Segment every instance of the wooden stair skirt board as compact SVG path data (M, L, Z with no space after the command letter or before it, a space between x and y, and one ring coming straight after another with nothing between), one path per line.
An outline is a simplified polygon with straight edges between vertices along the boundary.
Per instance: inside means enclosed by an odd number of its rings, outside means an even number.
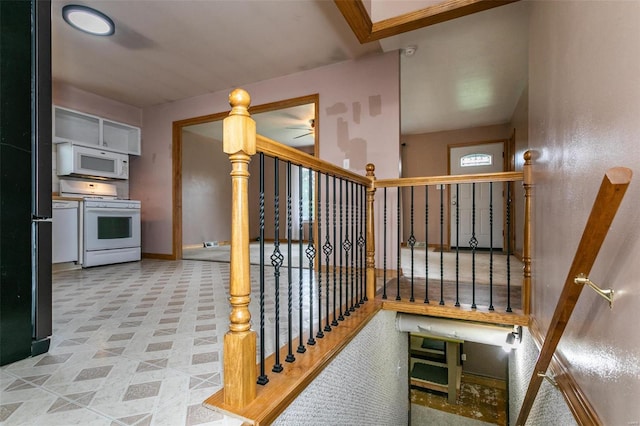
M319 344L307 347L307 351L303 354L296 354L296 361L285 366L283 372L269 375L269 383L263 386L257 385L257 396L252 402L243 408L232 407L224 403L224 388L204 401L203 405L209 408L235 418L241 418L246 424L257 425L263 425L272 423L324 368L329 365L335 356L350 343L353 339L381 309L381 304L374 300L370 300L362 305L351 314L348 320L343 322L329 333L325 333L324 337ZM274 365L275 353L265 360L266 365ZM285 359L287 354L287 345L280 349L281 359ZM260 370L260 365L256 365L258 375ZM305 334L304 341L309 337Z

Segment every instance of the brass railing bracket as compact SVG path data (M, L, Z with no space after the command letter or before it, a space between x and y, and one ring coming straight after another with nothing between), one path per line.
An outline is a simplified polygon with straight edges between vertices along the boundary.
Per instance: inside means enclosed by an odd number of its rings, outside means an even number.
M580 273L574 280L575 284L582 285L587 285L592 288L595 292L607 300L609 303L610 310L613 306L614 290L612 289L602 289L582 273Z
M537 376L540 377L544 378L546 380L555 387L558 387L558 385L554 377L551 376L546 374L545 372L537 372Z

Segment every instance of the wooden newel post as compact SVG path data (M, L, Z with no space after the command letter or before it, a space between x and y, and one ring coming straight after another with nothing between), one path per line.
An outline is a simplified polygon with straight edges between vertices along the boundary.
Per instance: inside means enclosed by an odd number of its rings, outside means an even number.
M371 180L370 185L367 189L366 193L367 197L366 237L366 296L369 301L375 299L376 287L375 249L374 213L375 187L374 188L375 174L375 166L370 163L366 165L366 176Z
M250 100L249 94L241 89L236 89L228 96L232 110L223 123L223 150L228 155L232 165L231 178L232 183L230 277L230 302L231 308L229 329L224 338L224 403L234 407L243 407L256 398L256 333L250 329L251 316L249 310L251 288L250 273L249 240L248 168L251 157L256 151L256 126L248 111Z
M531 286L531 215L532 207L531 203L532 175L532 152L527 150L524 154L523 178L524 198L524 219L523 242L523 284L522 293L523 297L522 304L523 312L526 316L530 314Z

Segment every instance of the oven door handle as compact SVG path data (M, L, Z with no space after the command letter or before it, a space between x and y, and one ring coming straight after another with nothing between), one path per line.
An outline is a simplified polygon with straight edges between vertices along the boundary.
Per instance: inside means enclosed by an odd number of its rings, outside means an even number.
M86 212L108 213L118 213L133 214L140 213L140 209L120 208L85 208Z

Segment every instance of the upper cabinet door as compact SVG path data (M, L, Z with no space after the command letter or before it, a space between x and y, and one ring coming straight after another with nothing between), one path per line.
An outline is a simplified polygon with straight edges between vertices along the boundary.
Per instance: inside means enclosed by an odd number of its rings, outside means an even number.
M141 147L140 128L106 119L100 117L61 107L54 106L53 119L53 143L70 142L74 144L100 148L106 150L128 154L141 155Z

